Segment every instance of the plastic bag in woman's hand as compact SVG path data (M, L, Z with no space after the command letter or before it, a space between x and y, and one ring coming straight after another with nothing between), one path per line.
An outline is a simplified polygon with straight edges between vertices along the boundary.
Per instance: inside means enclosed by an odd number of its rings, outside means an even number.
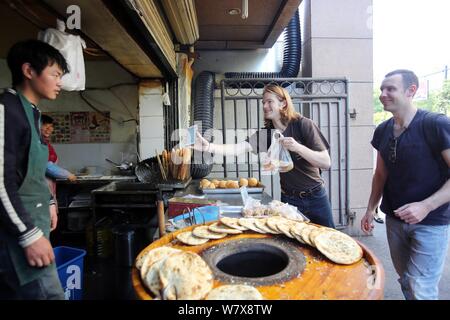
M262 155L262 161L263 169L262 174L267 175L271 174L275 174L279 172L283 173L292 170L294 166L292 159L288 150L283 147L280 142L280 138L284 137L282 133L278 130L275 130L272 136L272 142L270 147L267 153Z

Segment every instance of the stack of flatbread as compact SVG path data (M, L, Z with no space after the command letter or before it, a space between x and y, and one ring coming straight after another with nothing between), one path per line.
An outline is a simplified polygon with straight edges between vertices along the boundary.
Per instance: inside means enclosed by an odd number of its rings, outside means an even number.
M237 222L233 226L226 225L221 221L212 224L208 226L199 226L190 231L180 233L176 235L177 240L185 244L194 246L204 244L210 240L214 240L223 238L230 234L242 234L245 229L237 224ZM233 218L220 218L222 219L231 219ZM236 219L230 221L238 221Z
M196 253L182 251L171 247L164 246L145 252L136 259L136 266L140 271L141 279L145 285L157 299L174 300L196 300L204 298L212 288L213 282L213 275L211 270L204 260Z
M198 300L202 299L213 300L263 300L262 296L256 288L248 285L225 285L212 290L213 284L213 275L211 270L204 260L196 253L183 251L172 247L164 246L149 250L143 251L136 259L135 265L139 269L143 283L151 292L156 299L173 300Z
M352 264L357 262L363 257L363 251L357 242L349 236L341 232L331 228L317 226L306 223L297 223L291 227L290 231L291 235L301 243L306 244L315 248L332 261L339 264Z
M362 258L363 253L361 248L356 241L347 235L341 232L331 228L323 227L296 220L292 220L281 216L273 216L268 218L239 218L221 217L219 221L208 226L200 226L195 228L191 231L184 232L177 235L177 239L181 242L188 245L200 245L212 240L224 238L228 235L240 234L247 230L263 234L283 234L288 237L295 239L301 243L317 248L320 252L332 261L339 264L352 264L358 261Z

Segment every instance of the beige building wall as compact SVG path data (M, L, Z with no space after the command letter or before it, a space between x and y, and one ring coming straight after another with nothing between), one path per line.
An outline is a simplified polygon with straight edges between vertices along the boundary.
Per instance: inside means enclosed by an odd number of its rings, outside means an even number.
M302 77L344 77L348 79L349 85L349 106L350 112L356 111L356 118L350 118L350 211L356 214L355 219L349 221L349 227L347 231L353 235L360 234L360 221L365 211L370 192L373 169L373 153L370 143L374 129L373 122L373 104L372 100L373 80L373 41L372 18L372 0L304 0L303 35L303 44Z

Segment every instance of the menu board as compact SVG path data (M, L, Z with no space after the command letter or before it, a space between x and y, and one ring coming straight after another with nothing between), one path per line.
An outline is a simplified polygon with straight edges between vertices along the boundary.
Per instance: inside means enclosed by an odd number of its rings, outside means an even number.
M74 112L58 113L48 112L50 113L45 113L54 119L54 127L55 129L51 137L51 143L60 143L64 144L81 143L109 143L111 134L110 116L109 112L100 113L96 112Z

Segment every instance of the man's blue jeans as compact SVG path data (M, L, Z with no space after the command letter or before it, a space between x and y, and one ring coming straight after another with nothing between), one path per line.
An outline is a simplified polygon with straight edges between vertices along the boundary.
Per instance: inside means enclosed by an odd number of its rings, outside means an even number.
M302 198L298 196L292 196L284 194L281 195L281 201L292 205L297 207L299 211L303 213L307 217L314 223L324 226L335 228L334 221L333 223L332 213L328 197L325 189L323 187L315 191L309 196Z
M438 300L438 286L444 267L448 246L450 225L440 225L436 226L415 224L415 225L408 224L387 214L386 219L387 237L389 245L391 257L395 268L399 276L399 281L406 300Z

